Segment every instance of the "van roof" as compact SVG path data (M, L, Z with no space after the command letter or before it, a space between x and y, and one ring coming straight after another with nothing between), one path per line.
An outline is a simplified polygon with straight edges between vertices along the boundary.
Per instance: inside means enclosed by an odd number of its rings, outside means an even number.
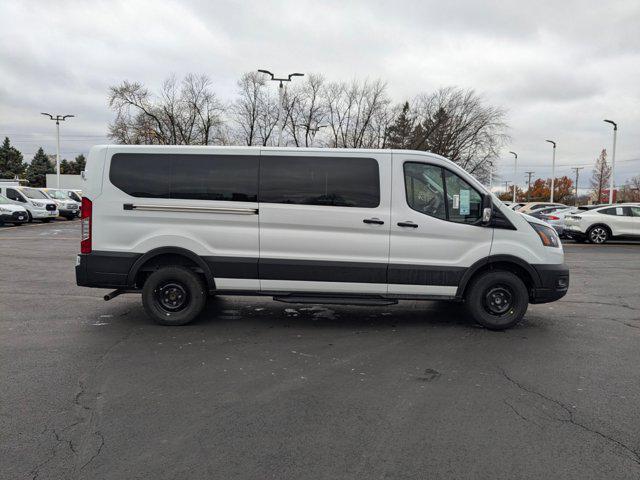
M308 152L324 152L374 154L382 152L396 154L406 154L428 156L448 161L452 161L445 157L431 152L425 151L398 149L371 149L349 148L300 147L247 146L227 146L205 145L134 145L112 144L100 144L91 148L100 149L110 148L121 150L128 150L132 151L141 150L154 150L163 151L167 150L188 151L198 151L210 149L239 150L244 150L248 149L272 152L284 151L289 152L295 151Z

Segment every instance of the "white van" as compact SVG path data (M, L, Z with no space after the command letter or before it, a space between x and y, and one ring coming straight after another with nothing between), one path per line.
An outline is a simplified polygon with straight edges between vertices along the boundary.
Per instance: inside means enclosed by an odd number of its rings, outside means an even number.
M46 196L56 203L60 216L64 217L68 220L71 220L79 216L80 208L80 202L73 200L69 197L67 192L61 189L45 188L39 189L44 192Z
M518 323L530 304L554 301L565 295L570 278L556 230L540 221L510 210L469 174L444 157L417 151L227 147L97 146L90 150L83 187L81 252L76 261L77 285L117 289L104 297L108 300L123 292L141 292L145 311L160 324L181 325L190 322L202 311L208 294L265 295L284 302L386 305L402 300L448 300L465 302L474 320L491 329L503 329Z
M16 226L18 226L28 221L28 215L26 209L23 207L15 204L4 196L0 194L0 226L6 223L10 223Z
M27 212L29 223L35 219L46 223L57 217L59 213L57 209L57 204L41 191L35 188L18 186L6 187L1 185L0 193L9 199L13 203L21 206L25 208Z

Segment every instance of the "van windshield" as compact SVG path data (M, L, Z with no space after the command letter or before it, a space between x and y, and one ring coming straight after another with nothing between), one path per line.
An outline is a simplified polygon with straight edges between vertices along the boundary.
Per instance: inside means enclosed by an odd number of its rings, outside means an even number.
M67 200L67 196L60 190L47 190L47 193L51 198L59 200Z
M43 192L38 190L34 188L25 187L20 189L21 192L27 197L33 199L48 199L48 198Z

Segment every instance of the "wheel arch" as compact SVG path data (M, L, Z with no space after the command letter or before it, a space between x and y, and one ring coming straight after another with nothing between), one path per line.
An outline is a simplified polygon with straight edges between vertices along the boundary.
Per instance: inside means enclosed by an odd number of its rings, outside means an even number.
M139 274L145 271L145 268L152 266L175 264L176 259L183 259L187 261L186 266L195 266L203 276L209 290L215 290L215 281L209 265L199 256L190 250L178 247L161 247L149 251L136 260L128 273L127 280L127 285L135 285Z
M504 270L509 271L521 278L530 292L534 289L541 286L541 281L539 275L535 269L527 262L518 257L510 255L494 255L478 261L468 268L464 274L458 286L456 293L456 299L463 299L468 287L474 278L485 272L495 270Z
M610 237L614 236L613 235L613 229L607 224L603 222L597 222L587 228L585 235L588 237L590 233L593 229L597 227L601 227L605 228L608 232Z

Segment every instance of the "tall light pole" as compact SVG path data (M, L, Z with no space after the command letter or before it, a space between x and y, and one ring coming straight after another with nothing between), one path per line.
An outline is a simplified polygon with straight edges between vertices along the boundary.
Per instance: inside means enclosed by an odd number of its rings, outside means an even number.
M503 182L505 185L505 192L509 193L508 192L509 188L508 189L508 184L512 182L507 180Z
M282 114L284 97L286 92L284 88L284 82L291 82L292 77L303 76L305 75L302 73L292 73L287 76L287 78L276 78L273 73L267 70L259 69L258 72L266 74L270 76L270 80L279 82L278 96L279 100L278 111L278 120L280 120ZM280 146L282 142L283 133L285 125L286 118L283 118L279 129L278 146Z
M516 152L510 151L509 153L513 155L514 155L515 159L514 174L513 195L513 201L515 204L516 200L516 190L517 188L516 183L518 156Z
M613 204L614 183L615 171L615 157L616 151L617 129L617 123L609 119L605 119L604 122L612 124L614 128L613 141L612 162L612 166L610 179L609 200L609 204Z
M56 122L57 145L56 152L56 179L57 183L56 188L60 188L60 133L59 122L64 121L68 118L74 117L74 115L58 115L54 116L48 113L40 113L48 117Z
M550 202L553 203L554 199L554 190L555 174L555 170L556 148L556 142L551 140L546 140L546 142L552 143L553 147L552 167L551 180Z
M575 170L575 179L576 177L575 184L575 205L577 208L578 204L578 188L579 174L579 170L584 169L584 167L573 167L571 168Z

